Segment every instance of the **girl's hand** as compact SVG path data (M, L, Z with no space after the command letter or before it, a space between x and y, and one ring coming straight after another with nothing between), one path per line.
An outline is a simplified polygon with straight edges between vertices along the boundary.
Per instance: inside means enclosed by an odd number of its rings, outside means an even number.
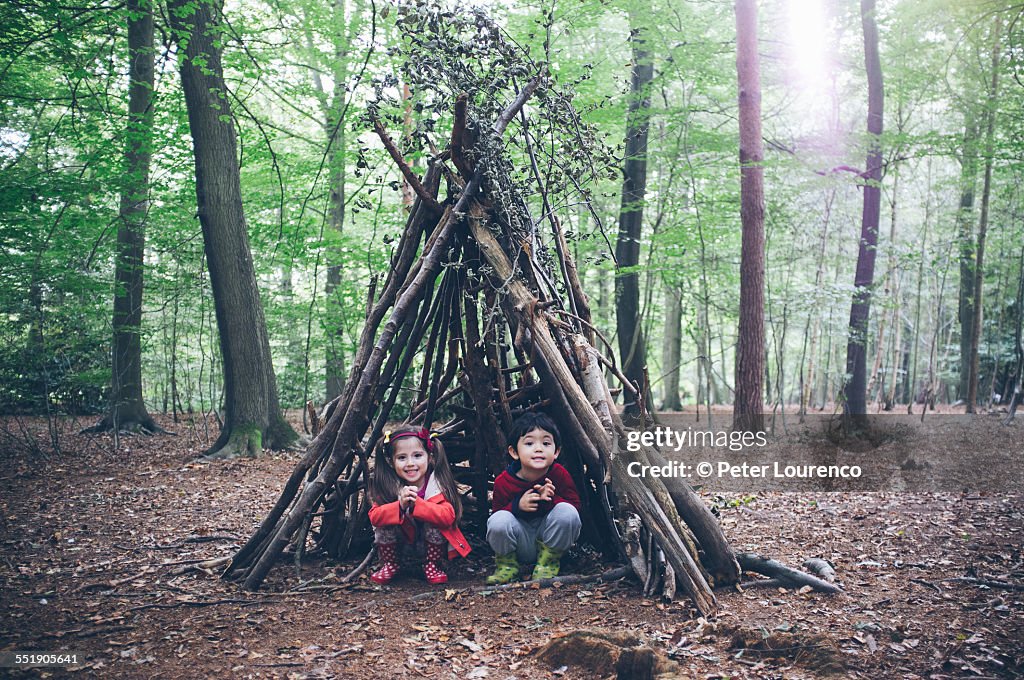
M400 505L403 510L411 510L415 503L418 496L418 491L417 487L411 486L405 486L399 491L398 498Z
M519 509L525 512L535 512L541 499L540 495L536 490L531 490L524 493L519 500Z

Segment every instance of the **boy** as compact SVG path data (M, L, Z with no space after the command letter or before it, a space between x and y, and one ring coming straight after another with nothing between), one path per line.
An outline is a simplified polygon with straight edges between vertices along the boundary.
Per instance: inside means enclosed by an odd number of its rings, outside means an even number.
M555 462L560 452L559 432L554 422L546 414L527 412L514 422L508 436L508 452L514 461L495 479L492 503L493 513L487 522L487 539L496 556L496 571L485 580L489 584L505 584L518 578L520 561L527 563L536 562L531 579L551 578L558 575L561 556L578 538L581 528L579 496L568 470Z

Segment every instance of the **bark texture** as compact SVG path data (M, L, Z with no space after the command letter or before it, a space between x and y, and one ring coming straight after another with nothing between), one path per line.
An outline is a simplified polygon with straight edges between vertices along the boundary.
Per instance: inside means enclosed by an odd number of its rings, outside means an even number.
M622 197L616 246L616 264L619 269L635 268L639 262L647 168L647 148L650 108L650 84L653 78L653 65L641 28L634 28L631 35L633 62L629 102L627 112ZM619 272L615 279L616 323L619 351L625 376L641 390L645 390L646 346L640 315L640 275L634 271ZM624 416L629 422L641 418L641 404L635 399L626 398Z
M680 394L681 350L682 293L676 286L667 286L665 292L666 301L665 320L665 334L662 358L662 369L664 373L664 399L661 406L663 410L677 411L682 409Z
M739 121L740 143L742 247L741 253L739 319L736 355L733 430L764 431L763 386L765 363L764 336L764 291L765 261L763 159L764 154L761 132L761 96L757 33L757 0L737 0L735 7L737 34L737 68L739 91Z
M204 1L193 3L175 0L167 7L179 46L178 58L194 150L198 212L213 292L223 364L225 420L220 436L207 454L213 456L257 455L265 448L283 448L297 437L280 412L266 324L250 250L242 202L235 132L223 72L219 42L220 5Z
M880 139L883 129L884 88L878 46L875 0L861 0L860 6L864 41L865 64L868 82L868 105L867 130L870 144L866 162L861 231L854 284L855 291L850 313L846 363L847 381L844 390L845 405L844 412L846 416L859 419L866 415L866 366L867 334L877 246L881 204L882 154Z
M126 133L125 182L120 205L114 295L111 411L99 427L122 430L159 431L145 407L142 390L142 371L141 334L144 268L145 229L149 207L149 179L152 145L154 70L154 28L152 6L143 0L128 0L129 94L129 119Z
M959 399L966 400L969 387L970 367L970 349L973 337L974 321L974 267L975 247L973 230L975 193L978 159L979 128L973 111L969 109L966 115L961 157L960 192L960 200L957 215L957 233L959 256L960 282L958 302L958 317L960 328L960 370L957 394Z
M983 300L984 264L985 249L989 218L989 210L994 158L994 135L996 112L998 104L998 80L1000 53L1000 40L1001 18L997 14L993 33L991 55L991 78L985 115L985 166L978 232L975 254L972 288L973 317L968 359L968 387L966 399L966 409L969 414L977 411L979 376L979 344L983 329L982 320Z

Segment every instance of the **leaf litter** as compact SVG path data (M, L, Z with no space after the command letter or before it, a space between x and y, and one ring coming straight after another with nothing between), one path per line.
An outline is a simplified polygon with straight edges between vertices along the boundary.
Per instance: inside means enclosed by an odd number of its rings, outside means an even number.
M885 493L761 493L718 504L721 519L734 548L773 556L791 565L819 557L832 564L845 593L831 597L790 589L718 590L721 611L715 622L704 621L684 602L646 601L629 581L538 590L474 593L489 565L481 549L449 570L453 581L433 599L410 599L431 587L409 575L382 589L362 578L342 587L337 583L360 559L342 565L311 558L302 567L300 579L325 589L301 591L292 565L280 565L259 593L247 593L219 578L218 559L229 558L265 516L294 462L294 452L201 465L194 461L203 444L194 437L122 437L119 451L102 435L79 443L73 430L63 434L63 455L47 460L8 456L0 474L0 606L5 613L0 629L0 650L75 651L85 658L73 669L33 669L24 677L191 677L195 676L405 678L594 678L594 672L570 665L549 667L535 653L554 638L583 628L630 634L663 657L682 664L687 678L823 677L839 668L843 677L1021 677L1024 673L1024 592L1000 584L1024 584L1024 498L1021 494ZM570 566L598 571L607 566L581 560Z

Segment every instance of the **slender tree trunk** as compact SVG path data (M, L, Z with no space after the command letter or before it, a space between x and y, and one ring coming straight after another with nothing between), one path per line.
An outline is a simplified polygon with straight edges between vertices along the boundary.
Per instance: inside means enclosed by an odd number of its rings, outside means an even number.
M204 1L196 3L174 0L168 6L171 23L179 43L178 58L194 149L198 211L212 286L224 372L224 423L219 437L207 454L219 456L258 455L264 446L278 449L290 443L297 437L280 412L265 318L250 250L242 202L235 133L223 73L219 38L220 6Z
M1015 367L1013 375L1012 386L1013 392L1008 409L1008 413L1003 423L1009 425L1015 417L1016 411L1024 394L1024 336L1024 296L1024 247L1022 247L1019 260L1020 264L1018 285L1015 305L1016 321L1014 340Z
M99 425L98 429L161 431L146 411L142 390L142 376L141 331L144 263L145 228L149 206L149 177L152 148L154 70L154 25L152 5L144 0L128 0L129 100L129 119L126 134L125 181L120 204L114 295L111 411Z
M763 431L763 382L765 367L764 291L765 263L763 164L763 146L761 134L761 95L758 53L756 0L737 0L735 4L737 35L737 66L739 97L739 128L740 140L742 241L740 271L739 321L736 352L733 430Z
M338 240L344 232L347 170L347 142L345 113L347 105L348 53L352 38L359 29L359 21L346 25L346 0L334 0L332 4L334 33L332 37L334 44L334 59L332 65L333 89L329 98L317 69L313 69L313 80L322 102L326 138L330 186L328 228L333 239ZM325 288L326 310L325 332L326 348L325 383L326 400L330 401L342 393L347 375L344 341L344 306L340 297L344 259L339 246L330 246L325 250L328 263L327 279Z
M867 126L870 142L866 165L861 232L855 278L855 292L850 314L846 369L849 379L845 388L845 414L858 419L866 415L866 345L880 212L882 167L881 136L883 129L884 90L878 47L878 33L875 15L875 0L861 0L861 11L868 85L868 107Z
M647 169L647 145L650 109L650 83L653 78L653 64L647 49L643 28L633 28L631 36L633 63L630 96L627 115L622 195L616 251L617 267L631 271L617 274L615 284L617 334L624 375L642 390L645 384L646 346L639 310L639 276L635 268L639 263ZM635 423L641 416L638 403L631 401L625 404L624 420ZM646 394L647 405L651 403Z
M878 327L875 348L875 356L865 392L869 402L872 398L875 393L876 382L881 379L882 383L877 394L884 394L886 389L886 376L881 374L888 344L886 333L888 329L891 314L883 309L883 313L878 315ZM894 291L893 285L896 229L896 195L898 188L898 175L894 166L890 218L889 253L887 261L883 292L894 304L898 304ZM900 117L897 112L897 120L899 125Z
M345 384L346 374L343 325L344 306L341 299L341 291L343 263L343 256L338 246L327 247L328 270L325 289L326 307L326 351L325 382L326 400L330 401L342 393ZM333 125L328 117L328 129L333 128L336 133L328 142L331 146L329 153L330 177L330 205L328 219L328 228L335 238L340 238L344 228L345 202L345 154L346 140L342 124ZM338 86L344 93L344 83Z
M889 237L890 251L888 262L886 278L886 288L892 301L891 320L893 339L890 369L890 376L884 409L888 411L893 409L898 380L898 373L902 360L902 336L900 274L896 264L897 228L898 224L897 217L899 177L898 167L894 167L890 206L890 233ZM904 130L902 112L902 106L898 106L897 121L898 133Z
M817 366L818 346L821 330L821 321L818 306L816 302L812 307L813 328L810 335L810 347L807 352L808 362L806 370L806 382L805 393L801 398L801 407L800 412L802 417L806 411L806 407L813 402L815 389ZM821 233L819 241L815 280L815 290L820 292L823 282L828 232L832 206L835 198L835 191L833 190L828 193L825 203L825 211L823 216ZM826 397L822 397L823 404Z
M294 270L290 257L282 267L280 286L280 295L287 308L285 319L287 324L285 331L287 338L287 347L286 354L288 370L288 379L295 381L295 386L289 391L284 389L286 404L290 393L293 404L303 396L300 391L305 383L305 372L308 366L308 357L304 356L304 349L305 345L301 331L300 319L295 312L297 308L293 284ZM299 400L296 405L302 406L304 402Z
M926 186L926 193L924 207L924 217L922 225L922 233L920 237L920 248L916 287L915 304L915 313L911 346L910 369L906 376L909 382L909 396L907 400L907 414L912 414L918 390L917 379L917 372L919 361L921 330L921 313L924 270L931 216L932 180L932 160L930 157L927 161Z
M663 370L665 374L664 387L665 394L662 406L664 410L678 411L682 409L679 391L681 350L682 290L671 284L665 289L666 305L663 355Z
M985 139L985 166L981 207L979 221L973 283L973 331L971 337L969 357L969 376L967 398L967 413L974 413L977 407L979 375L979 343L982 332L984 265L985 245L988 225L994 150L993 142L998 92L998 73L1000 53L1000 38L1001 18L997 13L993 33L993 42L991 56L991 83L985 117L986 122Z
M893 311L893 338L891 360L889 371L890 377L883 407L885 411L890 411L894 408L899 380L899 374L905 364L902 333L903 325L899 317L899 306Z
M996 402L997 395L1007 394L999 377L1001 354L1001 343L1005 313L1005 305L1000 301L994 336L997 340L997 350L992 353L992 360L991 377L987 384L987 396L983 401L987 409L991 409ZM1000 272L994 299L1001 301L1005 299L1007 282L1003 275L1009 273L1007 268Z
M968 109L966 116L961 162L960 201L957 217L957 228L960 264L960 281L958 314L960 325L960 370L958 386L958 399L966 400L969 389L970 367L971 363L970 350L974 333L974 264L975 250L974 237L972 228L975 186L977 171L977 148L979 133L976 119L972 110Z

